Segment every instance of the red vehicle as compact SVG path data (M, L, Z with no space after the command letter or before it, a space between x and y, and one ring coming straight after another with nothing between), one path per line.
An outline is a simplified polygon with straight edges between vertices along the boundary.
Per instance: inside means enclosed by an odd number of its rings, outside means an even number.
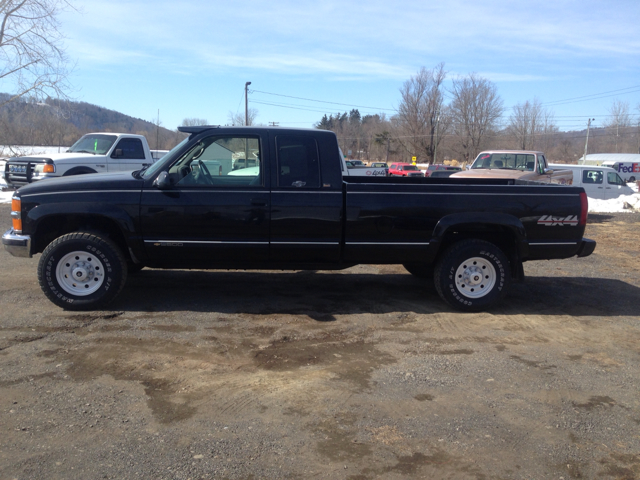
M394 163L389 167L388 176L396 176L419 177L423 177L424 173L416 166L408 163Z
M429 165L425 173L426 178L427 177L431 176L432 173L439 170L445 170L452 171L450 172L454 173L457 171L461 171L461 168L442 164L431 164L433 165Z

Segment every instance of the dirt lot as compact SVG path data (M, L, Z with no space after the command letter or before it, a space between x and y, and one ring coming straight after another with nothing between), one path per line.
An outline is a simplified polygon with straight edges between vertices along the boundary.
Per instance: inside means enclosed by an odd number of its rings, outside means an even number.
M416 478L479 479L640 479L640 265L637 257L640 214L591 215L587 236L600 242L594 255L588 258L526 264L527 283L516 285L502 306L483 314L457 314L441 303L432 286L418 281L400 267L360 266L341 272L213 272L144 270L130 280L110 311L76 313L63 311L46 300L36 281L37 258L20 260L0 251L0 479L172 479L343 478L355 480ZM7 230L10 208L3 206L1 224Z

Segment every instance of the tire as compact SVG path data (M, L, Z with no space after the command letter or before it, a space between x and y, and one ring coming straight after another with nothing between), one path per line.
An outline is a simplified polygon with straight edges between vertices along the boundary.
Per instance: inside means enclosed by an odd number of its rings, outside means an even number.
M126 283L127 271L126 260L117 245L107 238L102 238L94 234L83 232L77 232L64 235L51 242L45 249L38 263L38 280L43 291L50 301L66 310L92 310L105 305L116 297Z
M471 239L459 242L446 250L437 263L434 275L434 281L438 293L445 302L456 309L469 312L475 312L487 309L497 303L503 298L511 284L511 277L508 259L501 249L489 242L481 240Z
M636 180L637 179L633 176L632 175L629 179L630 182L635 182Z
M423 279L433 279L434 271L433 265L424 263L414 262L416 263L407 263L402 265L409 273L418 278Z

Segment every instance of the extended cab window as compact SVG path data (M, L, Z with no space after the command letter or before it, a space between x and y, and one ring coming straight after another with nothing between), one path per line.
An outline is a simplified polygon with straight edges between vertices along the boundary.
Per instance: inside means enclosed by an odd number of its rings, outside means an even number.
M262 168L260 150L260 143L258 137L240 136L223 137L212 135L201 140L182 156L169 170L170 181L178 186L193 187L254 187L262 185Z
M316 141L312 136L298 136L280 135L276 137L278 169L278 187L284 187L301 188L299 187L312 188L320 187L320 170L318 149Z
M145 156L143 146L141 140L136 138L124 138L119 141L111 156L112 158L129 159L145 159Z

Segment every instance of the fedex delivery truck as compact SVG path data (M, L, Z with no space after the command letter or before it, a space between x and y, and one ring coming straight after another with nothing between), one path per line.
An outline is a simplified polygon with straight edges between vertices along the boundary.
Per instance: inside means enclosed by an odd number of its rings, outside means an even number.
M640 162L617 162L611 160L603 162L602 166L612 168L617 171L619 175L624 181L635 182L636 180L640 180Z

